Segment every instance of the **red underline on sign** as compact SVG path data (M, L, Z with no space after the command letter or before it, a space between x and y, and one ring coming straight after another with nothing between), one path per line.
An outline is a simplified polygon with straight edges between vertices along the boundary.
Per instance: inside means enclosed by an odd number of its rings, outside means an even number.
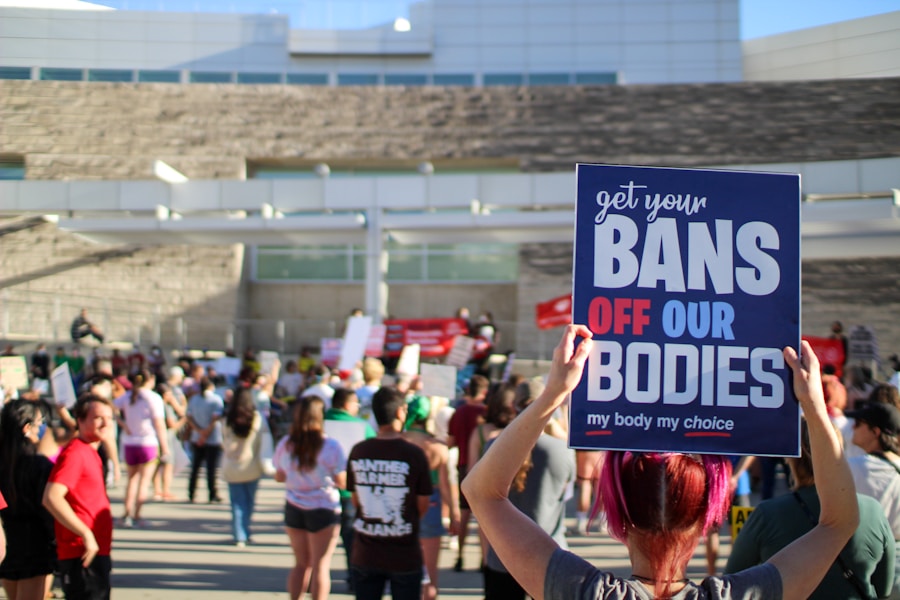
M731 433L715 432L693 432L689 433L686 433L684 437L731 437Z
M606 435L610 435L612 434L611 430L595 430L591 431L587 431L584 435L591 436Z

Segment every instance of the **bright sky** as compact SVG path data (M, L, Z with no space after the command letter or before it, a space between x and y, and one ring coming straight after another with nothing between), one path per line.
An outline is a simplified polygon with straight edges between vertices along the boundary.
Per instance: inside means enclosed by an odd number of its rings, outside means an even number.
M360 28L394 21L395 17L408 17L409 0L91 0L95 3L120 9L258 13L276 12L290 15L291 27L304 28ZM742 39L754 38L899 10L900 0L741 0L741 19Z

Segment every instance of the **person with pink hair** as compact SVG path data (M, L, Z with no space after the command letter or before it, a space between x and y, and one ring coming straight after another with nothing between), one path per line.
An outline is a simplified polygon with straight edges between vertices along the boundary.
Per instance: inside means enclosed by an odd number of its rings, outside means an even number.
M685 577L687 564L703 534L719 520L729 501L730 465L724 456L609 451L602 467L593 514L604 513L611 536L627 545L633 574L626 578L602 571L557 544L550 536L509 502L510 484L552 415L582 379L585 363L592 350L592 332L583 325L568 325L555 351L545 390L518 418L508 425L463 482L463 489L492 547L512 575L533 598L572 599L616 598L622 600L645 598L806 598L815 589L859 524L859 512L852 477L838 437L829 420L823 394L818 360L805 340L799 357L794 349L786 348L783 357L793 373L794 391L809 425L814 470L823 482L818 488L821 510L817 526L762 564L732 575L707 578L697 585Z

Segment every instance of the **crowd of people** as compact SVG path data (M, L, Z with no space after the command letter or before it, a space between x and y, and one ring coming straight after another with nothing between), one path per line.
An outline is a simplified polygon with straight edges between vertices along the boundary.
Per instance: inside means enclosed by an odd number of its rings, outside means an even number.
M253 516L260 479L270 476L284 485L284 527L294 560L285 585L290 598L327 598L332 588L331 558L339 542L346 549L348 586L359 599L381 598L387 588L395 599L432 600L440 594L439 555L448 546L456 551L455 570L480 569L486 598L568 598L763 597L866 598L899 597L900 483L900 397L895 386L870 379L859 383L857 369L847 368L844 381L819 365L810 347L784 350L803 412L803 456L787 459L792 490L760 503L735 541L723 573L718 572L717 533L731 504L748 505L752 458L623 452L573 452L567 448L566 396L580 380L592 338L587 328L572 325L565 330L546 378L527 379L513 374L501 383L473 374L457 398L426 396L416 375L388 376L380 359L366 358L354 371L338 372L303 354L283 366L277 360L264 371L252 350L244 353L239 374L225 378L210 361L184 354L168 363L162 350L104 353L102 345L83 358L78 348L59 348L51 358L42 344L31 355L29 390L6 390L0 422L0 512L5 540L0 576L9 599L45 599L57 573L67 598L109 598L113 528L150 528L143 511L147 501L226 502L219 489L220 472L227 486L234 546L253 545ZM601 516L613 537L627 545L634 572L628 579L600 571L567 551L566 535L583 535ZM57 405L41 381L66 361L79 397L73 406ZM710 549L709 576L699 586L685 578L686 563L704 538ZM477 518L482 560L475 566L462 562L473 514ZM124 470L124 502L113 508L106 492ZM565 530L566 503L574 494L577 513L573 530ZM179 466L188 473L185 497L176 490L175 473ZM206 496L196 489L205 469ZM764 472L752 468L759 486Z

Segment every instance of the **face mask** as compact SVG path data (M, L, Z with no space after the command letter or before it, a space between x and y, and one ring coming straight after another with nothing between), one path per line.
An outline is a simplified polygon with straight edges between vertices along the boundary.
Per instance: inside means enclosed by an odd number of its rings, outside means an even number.
M38 440L42 439L47 429L47 423L42 423L39 427L37 436Z

